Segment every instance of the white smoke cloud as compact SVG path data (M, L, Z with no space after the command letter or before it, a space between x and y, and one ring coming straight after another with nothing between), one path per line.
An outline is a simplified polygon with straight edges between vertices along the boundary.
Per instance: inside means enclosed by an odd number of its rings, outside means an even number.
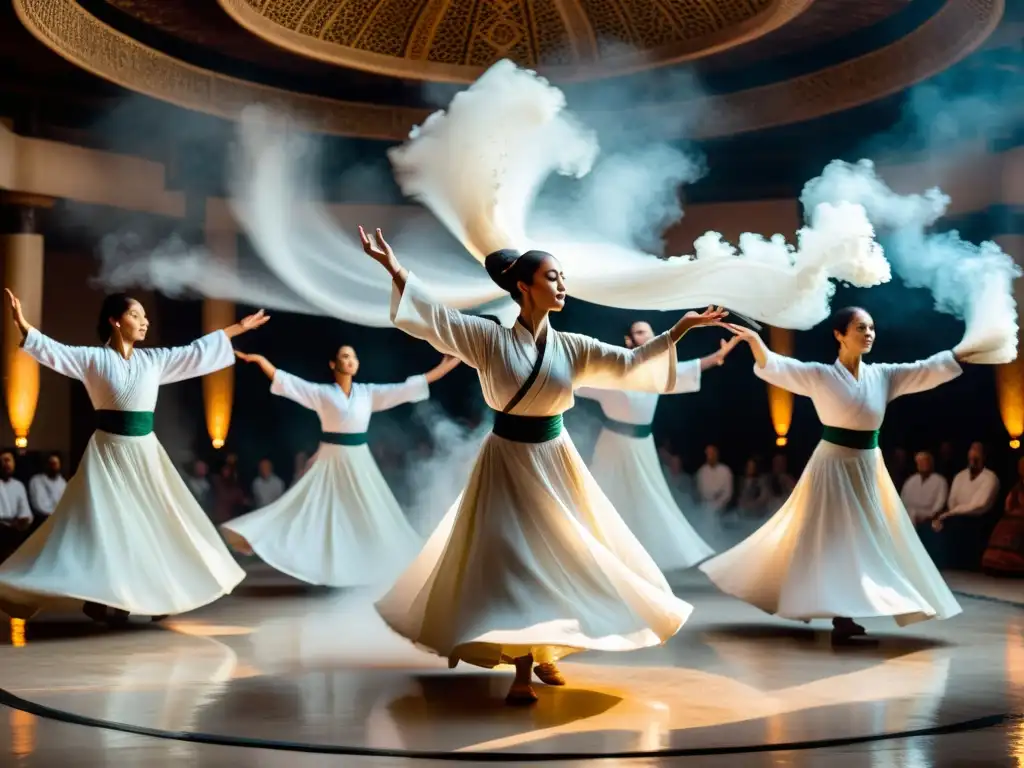
M964 320L967 326L965 338L958 347L973 362L996 363L1008 362L1016 357L1018 323L1012 283L1022 272L1012 259L991 241L977 245L962 240L957 232L933 233L928 231L946 212L951 199L936 188L920 194L900 195L893 191L878 175L872 162L864 159L853 165L836 159L826 167L822 175L808 182L803 189L801 201L806 208L812 209L822 204L843 201L861 206L874 226L889 235L887 253L895 272L909 287L928 289L934 298L936 309Z

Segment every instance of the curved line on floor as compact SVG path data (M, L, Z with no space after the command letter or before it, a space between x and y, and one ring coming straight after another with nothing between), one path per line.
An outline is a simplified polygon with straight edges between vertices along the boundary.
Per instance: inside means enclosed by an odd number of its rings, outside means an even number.
M1024 713L1007 713L987 716L940 726L869 735L781 743L695 748L673 748L645 751L628 751L611 753L575 752L541 753L467 751L453 752L377 748L281 741L196 732L164 730L103 720L60 710L26 700L0 688L0 705L46 719L82 726L116 731L155 738L199 744L304 753L465 762L535 762L618 759L638 759L654 757L687 757L822 749L874 742L929 736L940 736L979 730L1024 721Z
M1024 608L1024 601L1020 602L1016 602L1005 598L991 596L966 592L959 590L951 590L954 595L961 598L967 598L1009 606L1020 609Z

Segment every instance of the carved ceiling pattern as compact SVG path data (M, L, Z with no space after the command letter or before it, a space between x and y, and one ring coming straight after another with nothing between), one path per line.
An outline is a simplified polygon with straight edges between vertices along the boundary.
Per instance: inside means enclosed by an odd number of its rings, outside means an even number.
M814 0L218 0L222 8L251 33L300 55L371 72L405 78L470 83L486 68L503 57L559 80L589 79L633 72L695 58L738 45L785 25L811 5Z
M125 87L186 108L234 119L243 107L256 102L279 106L300 117L310 129L341 135L394 140L404 139L412 126L425 120L427 110L336 100L290 92L223 75L193 66L143 45L97 20L73 0L13 0L14 9L27 29L47 46L83 69ZM988 38L1002 17L1005 0L949 0L941 10L912 33L885 48L794 79L734 93L705 97L695 108L691 101L686 110L700 116L698 122L683 125L675 118L680 106L667 101L637 110L638 119L661 122L665 138L685 138L700 139L728 135L809 120L866 103L898 91L939 72L971 53Z

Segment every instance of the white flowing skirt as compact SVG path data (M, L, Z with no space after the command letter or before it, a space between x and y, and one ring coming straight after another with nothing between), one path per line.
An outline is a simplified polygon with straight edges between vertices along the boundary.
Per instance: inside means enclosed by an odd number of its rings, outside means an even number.
M699 566L720 589L765 611L789 619L893 617L902 626L931 618L948 619L962 610L921 543L908 514L885 467L880 449L856 450L821 441L787 501L760 529L736 546Z
M303 477L283 496L272 504L226 523L220 526L230 545L238 551L255 554L277 570L311 584L336 587L370 585L393 579L414 559L423 542L410 525L377 466L367 446L343 446L322 443L313 464Z
M136 438L97 431L91 436L80 466L51 516L0 568L0 607L11 616L27 619L40 610L93 602L134 613L151 616L184 613L207 604L230 592L246 576L222 541L210 519L195 500L154 434Z
M664 476L652 437L635 438L603 428L596 443L591 468L602 489L625 523L661 569L667 571L690 568L714 554L714 550L697 534L675 502Z
M554 661L571 653L588 650L625 651L659 645L679 631L693 608L674 596L661 572L616 512L587 469L566 432L543 444L523 444L490 435L484 443L465 491L432 534L420 554L387 595L376 604L379 613L393 630L420 646L449 659L453 667L460 659L486 669L531 653L539 664Z

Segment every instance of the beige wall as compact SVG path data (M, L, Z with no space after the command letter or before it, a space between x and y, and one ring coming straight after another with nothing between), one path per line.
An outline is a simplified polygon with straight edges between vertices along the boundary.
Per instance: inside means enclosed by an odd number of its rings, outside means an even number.
M801 225L801 214L796 200L775 200L704 204L684 206L684 218L666 233L666 253L679 255L692 253L694 241L708 231L716 231L722 234L726 241L738 246L739 236L745 232L754 232L769 237L775 234L782 234L792 243L796 231Z

